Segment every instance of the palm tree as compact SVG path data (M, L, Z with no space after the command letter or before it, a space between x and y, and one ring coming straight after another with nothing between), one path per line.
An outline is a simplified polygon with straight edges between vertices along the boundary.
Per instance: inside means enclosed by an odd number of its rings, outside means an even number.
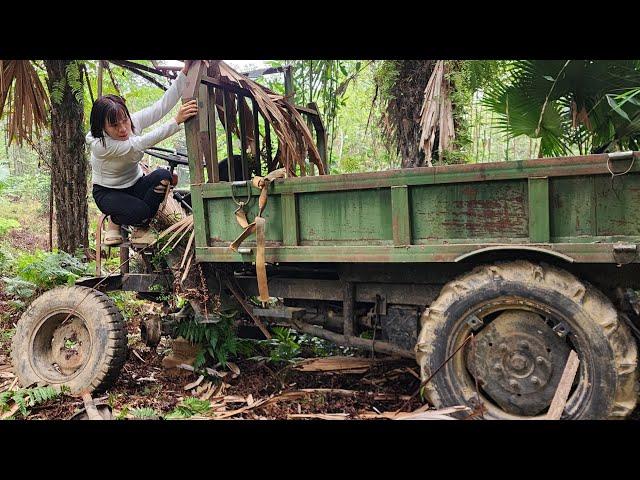
M640 104L633 92L640 84L640 69L637 61L631 60L614 61L610 60L521 60L512 62L505 75L490 85L484 93L482 103L498 115L497 126L511 137L522 135L541 139L539 156L557 156L570 154L576 150L580 153L598 152L620 149L638 149L640 138Z
M87 195L87 164L84 147L84 128L83 87L80 62L68 60L45 60L47 92L44 87L33 62L26 60L0 60L0 115L7 114L9 142L16 141L21 145L24 141L33 146L45 127L49 126L51 130L51 151L46 155L51 172L53 193L56 209L56 217L59 249L73 254L79 248L88 246Z
M385 106L382 118L382 129L383 133L390 143L394 144L401 159L402 168L424 166L426 163L424 151L420 150L422 130L421 125L422 107L424 99L424 91L436 65L436 60L407 60L397 61L393 60L381 62L376 73L376 80Z

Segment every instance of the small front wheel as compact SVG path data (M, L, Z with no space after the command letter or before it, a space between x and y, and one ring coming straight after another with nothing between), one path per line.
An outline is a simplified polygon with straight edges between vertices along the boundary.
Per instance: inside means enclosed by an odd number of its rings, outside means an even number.
M14 369L20 383L26 387L33 384L64 385L74 393L85 391L103 391L115 381L125 361L127 342L123 317L109 297L99 291L85 287L73 286L52 289L34 300L18 322L13 340L11 353Z

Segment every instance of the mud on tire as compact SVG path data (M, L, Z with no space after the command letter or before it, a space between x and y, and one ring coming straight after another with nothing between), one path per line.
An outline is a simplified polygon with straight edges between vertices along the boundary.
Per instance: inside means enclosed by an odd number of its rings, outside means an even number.
M127 341L123 317L111 299L105 294L90 288L74 286L56 288L46 292L31 303L18 322L12 344L11 356L15 372L21 384L26 387L32 384L66 385L74 394L84 390L101 392L109 387L116 379L125 361ZM75 313L65 321L75 307Z
M525 260L478 267L444 286L438 298L425 311L421 319L421 330L416 347L417 357L423 381L442 366L425 387L425 392L430 402L438 408L455 405L472 405L478 396L472 375L465 365L464 353L460 352L444 365L445 361L468 336L470 329L468 320L473 313L494 308L502 302L506 309L521 309L531 311L544 311L562 318L572 332L567 337L581 360L576 382L565 407L563 418L590 419L624 418L631 413L637 402L636 378L637 348L634 340L612 304L601 292L566 271L544 264L534 264ZM479 399L488 409L485 418L502 419L522 418L504 411L481 390Z

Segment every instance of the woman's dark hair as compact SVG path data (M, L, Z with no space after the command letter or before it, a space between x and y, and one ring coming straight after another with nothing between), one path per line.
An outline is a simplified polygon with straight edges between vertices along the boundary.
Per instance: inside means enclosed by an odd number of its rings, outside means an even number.
M105 122L113 124L118 122L122 117L123 112L131 121L131 116L126 106L125 101L122 97L115 95L108 94L101 97L93 103L90 118L90 126L92 136L97 139L101 139L103 146L105 146L104 132ZM135 132L135 126L131 123L132 132Z

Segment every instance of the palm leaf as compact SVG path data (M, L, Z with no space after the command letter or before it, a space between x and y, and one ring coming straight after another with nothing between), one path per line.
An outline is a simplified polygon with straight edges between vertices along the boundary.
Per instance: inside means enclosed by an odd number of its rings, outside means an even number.
M498 115L497 127L511 136L526 135L532 138L541 138L541 154L546 155L565 155L576 145L609 146L616 142L620 148L635 142L640 135L640 126L636 119L640 114L640 98L636 102L630 92L624 99L630 97L631 101L617 101L618 97L640 86L640 72L636 61L628 60L619 61L565 60L514 61L505 81L489 86L483 98L483 104Z
M213 65L210 69L210 75L215 76L222 82L232 84L249 90L255 99L259 110L272 127L278 139L280 153L277 157L290 176L295 176L295 168L298 164L302 168L306 168L306 158L308 154L309 161L317 166L320 174L326 173L318 150L306 122L297 110L284 97L238 73L222 61L212 61Z
M15 139L21 144L25 140L33 144L33 133L39 134L41 128L46 126L48 122L48 116L49 100L43 85L35 69L29 60L0 60L0 118L5 112L7 116L9 144Z

